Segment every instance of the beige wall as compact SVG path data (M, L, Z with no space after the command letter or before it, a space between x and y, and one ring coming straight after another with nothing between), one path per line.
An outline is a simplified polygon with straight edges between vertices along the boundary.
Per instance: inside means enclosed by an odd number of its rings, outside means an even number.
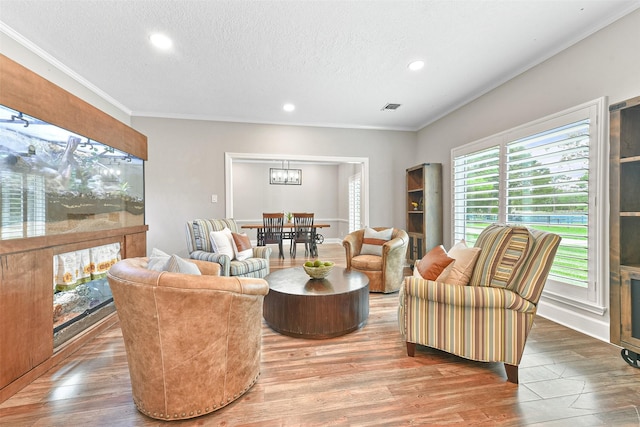
M419 131L418 135L417 160L423 162L443 162L444 228L445 246L451 244L451 149L455 147L492 135L603 96L607 96L609 105L640 95L640 9L609 26L443 118ZM607 309L603 316L550 300L543 294L538 313L553 320L607 341L609 334L609 314ZM608 241L608 216L598 219L606 231L605 246ZM608 278L608 259L603 259L604 275ZM608 280L604 279L605 296L608 307ZM608 204L608 195L601 194L599 200Z
M233 166L233 217L241 224L262 222L262 212L313 212L316 223L322 222L330 224L329 228L321 231L324 237L336 240L341 236L339 232L340 228L339 197L345 194L340 188L347 185L347 181L340 182L339 177L339 168L337 164L329 165L306 163L290 162L286 167L302 170L302 185L270 185L269 180L269 174L270 168L279 168L283 166L279 163L259 163L255 162L247 163L235 162ZM256 240L256 232L252 230L247 233L251 239Z
M86 86L81 84L67 73L54 66L38 54L34 53L38 48L32 46L33 50L29 50L15 40L4 33L0 31L0 53L43 77L48 80L124 123L130 126L130 115L119 106L113 104L97 94ZM89 79L91 76L82 76Z
M145 166L146 188L146 221L149 226L148 248L157 247L171 253L186 255L184 223L193 218L221 218L225 216L225 185L224 152L300 155L308 156L369 157L370 225L392 226L404 228L405 220L404 170L412 164L415 153L416 133L412 132L364 130L255 124L133 117L132 125L148 137L149 160ZM218 194L218 203L211 204L211 194ZM241 197L259 197L256 192Z
M149 226L148 248L158 247L169 252L186 255L184 221L198 217L225 217L225 194L224 153L263 153L311 156L369 157L370 213L370 225L404 227L404 170L414 163L416 132L345 129L313 127L268 125L136 117L132 117L119 106L106 100L30 49L38 50L33 46L25 46L5 34L0 32L0 53L19 63L146 135L149 143L149 159L145 166L146 221ZM344 230L342 226L334 228L337 237L342 235ZM218 194L218 203L211 204L211 194ZM344 212L342 204L339 210L340 218Z
M419 162L443 162L444 210L444 236L446 244L451 244L451 184L450 177L451 149L509 129L606 95L610 104L640 95L640 10L638 10L503 85L419 131L418 136L417 158Z
M339 185L338 165L327 165L291 162L284 166L302 170L302 185L273 185L269 183L269 174L270 168L279 168L283 166L278 163L247 163L235 162L233 166L233 192L234 196L233 205L233 216L239 221L262 222L262 212L314 212L316 217L332 220L338 218L338 205Z
M232 123L133 117L101 98L4 34L0 34L0 52L147 135L149 139L149 159L145 169L148 233L148 248L158 247L170 252L186 254L184 222L195 217L223 217L225 213L224 152L369 157L370 225L405 227L405 168L425 162L443 162L444 182L444 223L445 245L451 245L451 228L450 153L453 148L511 128L602 96L607 96L610 104L640 95L640 54L640 9L434 123L417 132L381 131ZM608 327L608 312L601 319L579 311L574 319L558 319L563 323L601 338ZM218 203L211 204L211 194L218 194ZM602 218L603 225L609 218Z

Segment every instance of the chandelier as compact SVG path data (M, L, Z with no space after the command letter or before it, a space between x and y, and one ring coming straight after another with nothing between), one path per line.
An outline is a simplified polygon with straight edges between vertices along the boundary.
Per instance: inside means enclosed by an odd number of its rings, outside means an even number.
M302 177L302 169L289 169L289 161L286 161L287 165L285 169L285 161L282 161L282 168L270 168L269 176L270 184L281 185L301 185Z

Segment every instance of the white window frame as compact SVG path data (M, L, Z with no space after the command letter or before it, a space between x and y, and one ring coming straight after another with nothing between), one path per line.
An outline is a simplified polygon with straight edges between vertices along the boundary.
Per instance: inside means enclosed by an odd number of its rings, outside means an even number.
M608 117L606 106L606 98L602 97L500 133L451 149L451 189L452 201L455 197L454 158L494 146L500 146L501 166L505 157L505 148L508 143L538 133L590 117L589 182L589 202L588 287L582 288L557 281L552 279L548 280L543 293L544 297L602 316L606 310L608 290L607 284L608 268L608 147L607 141ZM499 183L500 205L499 222L505 222L506 216L506 168L500 167L500 178ZM455 213L452 208L450 224L455 225ZM455 226L451 226L452 242L455 238Z
M362 227L361 219L362 203L362 177L361 173L357 173L350 176L348 184L349 212L349 233L359 229Z

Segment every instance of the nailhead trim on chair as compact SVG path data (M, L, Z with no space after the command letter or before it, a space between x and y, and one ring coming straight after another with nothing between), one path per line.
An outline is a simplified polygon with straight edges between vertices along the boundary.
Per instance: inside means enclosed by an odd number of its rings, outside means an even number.
M192 410L189 414L189 418L197 415L209 413L222 408L243 395L256 383L261 373L258 373L252 381L240 392L233 395L233 398L229 397L227 398L227 402L222 401L219 405L214 403L211 408L206 406L204 410L198 409L195 413ZM146 410L142 404L134 399L134 403L137 409L142 413L148 416L156 419L165 418L170 421L172 415L160 413L158 417L158 412L153 412ZM173 419L187 419L185 411L179 415L177 412L173 414Z

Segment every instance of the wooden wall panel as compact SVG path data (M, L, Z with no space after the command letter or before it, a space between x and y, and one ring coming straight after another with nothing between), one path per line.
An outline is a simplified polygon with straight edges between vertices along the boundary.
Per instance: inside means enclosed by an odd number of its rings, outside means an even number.
M83 247L90 247L100 245L95 243L101 239L117 237L116 238L120 239L123 235L141 233L148 231L148 225L142 225L129 227L96 231L75 233L70 233L47 236L32 237L24 239L17 239L1 241L0 250L0 255L5 254L39 249L49 247L59 247L74 244L79 244ZM66 249L55 253L61 253L70 251L75 249ZM111 243L111 241L107 241L106 243Z
M146 233L136 233L132 234L125 235L125 242L124 253L123 257L129 258L138 257L146 257Z
M108 316L64 344L53 353L53 317L52 313L53 289L53 255L119 241L126 251L145 253L147 224L116 229L62 234L0 241L0 321L3 326L0 330L0 403L66 357L114 321L115 315ZM0 54L0 104L128 153L147 161L147 137L130 127L6 57ZM127 238L128 233L136 237Z
M45 121L134 155L147 161L147 137L72 94L6 57L0 54L0 104Z
M53 270L53 250L48 249L0 256L0 298L2 305L0 312L0 322L3 326L0 331L0 389L50 357L53 352L53 323L52 308L53 288L52 284Z

